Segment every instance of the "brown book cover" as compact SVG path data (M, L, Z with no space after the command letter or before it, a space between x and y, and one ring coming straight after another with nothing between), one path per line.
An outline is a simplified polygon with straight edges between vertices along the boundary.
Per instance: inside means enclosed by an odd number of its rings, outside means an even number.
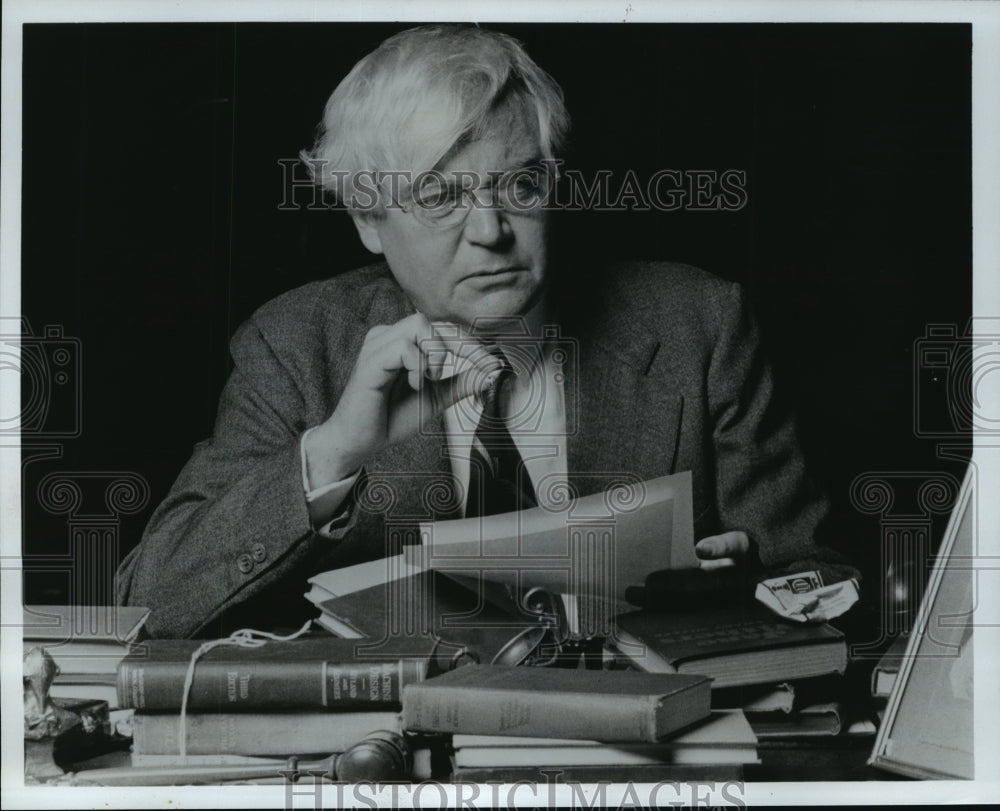
M843 634L828 624L808 624L782 620L764 606L679 613L632 612L617 617L616 647L639 669L650 672L703 674L714 679L713 689L802 679L843 672L847 664L847 646Z
M404 689L403 717L406 730L510 736L531 736L629 742L652 742L710 715L710 683L705 677L642 673L634 671L603 671L550 668L517 668L470 665Z
M334 714L320 712L316 713L231 713L187 714L186 745L188 755L270 755L283 756L308 754L327 755L344 751L379 729L401 733L398 714L391 712L351 712ZM179 735L180 719L179 714L154 714L136 713L133 717L133 752L143 755L179 754Z
M337 711L355 709L399 709L403 685L426 677L434 641L416 637L398 639L391 650L369 651L363 640L338 639L323 633L309 637L286 641L273 641L255 648L224 645L209 650L197 659L187 707L194 712L253 712L261 710L326 709ZM202 640L151 640L120 662L117 682L119 707L150 711L180 710L184 685L192 654L201 646Z

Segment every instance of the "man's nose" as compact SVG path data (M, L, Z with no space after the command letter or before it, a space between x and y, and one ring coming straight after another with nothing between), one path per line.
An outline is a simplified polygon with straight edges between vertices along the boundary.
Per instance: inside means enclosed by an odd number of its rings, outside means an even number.
M505 244L510 240L512 233L504 211L497 205L481 201L477 205L470 201L471 208L464 226L464 238L472 243L492 248L496 248Z

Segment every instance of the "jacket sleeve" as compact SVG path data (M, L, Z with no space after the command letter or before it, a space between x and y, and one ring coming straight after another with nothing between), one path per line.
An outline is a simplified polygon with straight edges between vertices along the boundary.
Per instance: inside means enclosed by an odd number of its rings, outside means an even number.
M745 530L763 567L774 572L819 568L828 582L861 576L842 555L817 540L829 512L829 501L808 477L793 418L775 396L773 375L761 351L759 333L740 285L733 284L717 302L716 315L718 330L708 374L708 395L715 460L716 499L721 530Z
M253 320L242 326L230 343L235 367L223 391L212 438L198 444L167 497L153 515L139 545L124 559L117 573L118 603L147 606L152 610L146 627L151 636L190 636L232 606L245 601L287 575L320 546L334 543L351 529L350 521L323 538L312 530L302 482L300 440L306 427L303 397L291 373L273 351Z

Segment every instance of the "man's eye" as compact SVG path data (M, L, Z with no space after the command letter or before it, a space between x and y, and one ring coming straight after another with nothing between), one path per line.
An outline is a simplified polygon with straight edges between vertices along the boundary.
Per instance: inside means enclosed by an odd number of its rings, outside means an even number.
M420 206L424 208L432 208L448 206L455 204L459 198L459 192L455 186L447 185L449 186L423 186L414 197L414 201Z
M523 204L535 202L538 198L544 194L545 185L541 174L536 171L521 171L512 177L507 189L508 196Z
M540 187L539 179L534 175L524 176L518 178L515 184L515 190L519 193L534 193L538 191Z

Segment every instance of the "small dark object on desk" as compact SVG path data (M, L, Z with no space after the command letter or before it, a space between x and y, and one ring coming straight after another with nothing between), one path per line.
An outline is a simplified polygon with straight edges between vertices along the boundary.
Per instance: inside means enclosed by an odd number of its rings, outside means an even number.
M529 626L509 639L492 658L490 664L506 666L551 667L574 669L580 666L582 656L585 669L599 670L603 668L604 637L584 637L571 635L564 605L560 599L546 589L535 587L527 591L520 599L524 613L537 617L538 624Z
M52 757L57 766L67 772L77 771L86 763L109 753L130 750L132 742L132 738L109 733L104 728L88 728L83 724L78 724L58 735L53 744Z

